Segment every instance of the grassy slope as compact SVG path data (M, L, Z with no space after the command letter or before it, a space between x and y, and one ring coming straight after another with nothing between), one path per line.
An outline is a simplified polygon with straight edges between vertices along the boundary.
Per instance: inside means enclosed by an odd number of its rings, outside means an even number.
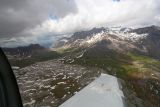
M157 75L157 72L160 72L160 61L157 60L146 56L129 53L126 55L122 54L118 54L113 52L113 53L110 54L106 56L99 56L85 55L81 58L77 59L74 60L76 61L72 64L77 64L85 66L102 68L103 69L107 71L107 73L114 75L127 81L127 86L136 92L138 97L142 98L143 100L148 102L149 99L151 103L155 104L159 104L160 98L160 85L157 83L160 83L159 75ZM157 95L157 91L159 92ZM153 87L152 89L150 88Z
M122 78L132 74L133 73L138 72L136 73L145 72L149 72L153 71L160 72L160 61L154 59L149 57L135 54L131 53L126 54L128 55L118 54L117 54L109 56L97 56L99 57L92 56L86 55L88 56L83 56L82 58L78 59L75 60L74 64L78 64L86 66L94 66L105 69L109 73L114 74L112 73L116 73L118 77Z
M138 55L129 53L128 55L132 58L133 62L132 61L132 65L128 66L124 66L126 67L126 70L131 70L127 68L135 69L137 69L134 71L133 69L132 73L129 73L128 77L130 78L129 80L132 84L134 88L134 89L139 97L145 100L148 100L154 104L158 107L160 106L160 102L159 104L160 98L160 73L160 61L154 59L146 56Z

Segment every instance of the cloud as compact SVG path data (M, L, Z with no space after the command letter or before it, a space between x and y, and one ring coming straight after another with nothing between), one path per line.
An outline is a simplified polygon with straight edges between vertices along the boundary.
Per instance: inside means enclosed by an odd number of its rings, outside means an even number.
M5 37L20 36L24 36L22 33L25 31L29 29L32 29L38 25L42 23L46 20L48 20L50 16L54 16L62 18L69 14L70 13L74 13L77 11L75 2L73 1L75 0L1 0L0 3L0 37Z
M22 46L26 46L32 44L39 44L45 47L50 48L52 47L53 43L56 43L60 38L64 37L68 37L68 35L55 35L57 36L50 35L47 35L43 36L35 36L29 37L31 36L25 37L18 37L6 38L2 38L0 41L0 46L3 47L13 47Z
M0 23L2 23L0 26L0 37L13 37L17 38L17 35L22 36L26 38L32 38L32 40L39 40L40 37L47 38L48 35L52 35L55 39L57 36L55 35L61 35L75 32L77 31L89 29L94 27L107 26L116 26L137 27L151 25L160 25L160 0L147 0L149 1L143 0L74 0L44 0L46 1L40 0L13 0L17 2L11 2L11 0L7 0L3 3L0 3ZM19 39L23 37L18 37Z
M154 24L159 24L159 18L160 10L159 12L160 4L158 0L150 0L146 2L146 0L140 0L142 1L136 0L123 0L116 2L112 0L78 0L76 1L78 12L75 14L69 14L64 17L57 20L51 19L45 21L40 25L30 31L33 35L38 35L50 32L52 32L56 34L62 33L69 33L90 28L100 26L120 26L118 25L125 26L133 27L138 26L142 26Z

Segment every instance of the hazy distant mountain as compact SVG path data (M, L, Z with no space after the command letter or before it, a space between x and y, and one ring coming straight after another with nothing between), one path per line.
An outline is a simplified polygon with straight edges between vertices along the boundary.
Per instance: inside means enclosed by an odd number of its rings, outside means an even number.
M11 65L14 66L23 67L33 64L37 62L44 61L48 60L55 59L61 56L61 55L54 51L49 50L48 48L44 48L44 47L38 44L32 44L28 46L27 46L12 48L3 48L4 51L8 58Z
M40 51L38 52L42 51L40 52L48 50L42 46L41 46L38 44L32 44L28 46L24 46L13 48L2 48L5 53L11 55L27 56L32 55L34 53Z

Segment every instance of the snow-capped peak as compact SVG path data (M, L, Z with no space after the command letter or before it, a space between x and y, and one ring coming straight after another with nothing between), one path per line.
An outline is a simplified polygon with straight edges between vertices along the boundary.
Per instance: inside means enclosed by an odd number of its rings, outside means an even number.
M94 36L90 36L82 40L81 45L86 43L91 44L93 44L104 39L110 39L112 42L112 36L117 37L117 39L120 39L125 41L136 42L147 37L148 36L147 32L146 34L139 34L130 32L131 30L131 28L114 27L113 27L111 28L106 28L106 31L103 31L99 33L95 34L92 35Z
M67 39L68 40L63 42L65 42L61 48L68 47L66 48L71 47L88 47L97 43L103 40L106 40L111 42L115 44L115 45L121 42L122 43L126 43L130 44L131 43L135 43L141 41L149 35L150 34L146 33L139 34L135 32L132 31L134 30L130 28L126 28L119 26L120 27L100 28L102 29L95 28L93 29L88 31L84 31L76 33L74 35Z
M100 33L94 34L91 38L87 38L86 42L90 44L93 43L100 41L101 41L104 33L104 31L103 31Z

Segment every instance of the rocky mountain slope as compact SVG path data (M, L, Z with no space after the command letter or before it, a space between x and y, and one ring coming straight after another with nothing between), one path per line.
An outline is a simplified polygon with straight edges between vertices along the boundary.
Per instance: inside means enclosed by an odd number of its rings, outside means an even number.
M18 70L14 70L14 72L16 76L23 102L24 107L57 107L65 101L75 94L85 86L91 82L97 77L99 76L101 72L105 72L103 70L96 68L88 68L76 65L70 65L61 63L61 61L55 60L52 60L48 61L36 63L30 66L28 66Z
M109 49L113 50L117 52L123 53L132 52L136 53L150 56L156 58L160 59L160 31L159 27L153 26L149 27L141 28L138 29L124 28L119 27L105 28L93 28L92 30L88 31L77 32L75 33L69 38L65 41L62 40L56 44L54 48L61 50L65 50L71 48L71 49L75 48L86 49L93 47L100 47ZM61 45L57 45L60 43L61 43Z

